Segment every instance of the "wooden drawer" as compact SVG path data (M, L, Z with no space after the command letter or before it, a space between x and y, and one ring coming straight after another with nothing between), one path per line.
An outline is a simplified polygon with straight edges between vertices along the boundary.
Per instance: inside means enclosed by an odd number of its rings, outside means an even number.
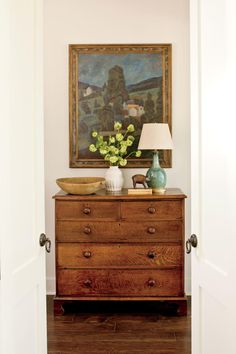
M125 236L126 234L126 240L140 242L179 242L182 240L183 228L183 224L182 220L157 221L150 221L146 222L140 222L142 221L134 222L123 221L121 224L121 234Z
M56 229L57 241L62 242L180 242L182 239L183 225L182 220L158 221L140 222L131 222L125 221L121 222L83 221L71 221L61 220L56 223Z
M103 268L107 267L118 268L135 268L142 267L150 268L152 267L157 268L180 267L182 263L182 248L178 245L164 245L160 246L155 244L96 244L59 243L57 245L57 266L64 268Z
M113 296L182 296L183 294L181 287L182 283L182 278L181 271L177 269L165 270L120 270L116 269L108 270L88 270L66 269L58 269L57 274L57 295L62 296L104 296L108 295Z
M62 201L58 200L60 201L56 201L56 220L83 220L81 221L89 220L97 220L95 219L107 221L112 220L118 220L120 217L120 204L113 202L106 202L100 201L94 202L66 201Z
M57 241L62 242L107 242L113 241L114 242L118 242L122 239L121 232L120 223L116 222L90 221L68 221L62 220L57 222L56 229Z
M164 220L179 219L183 217L183 209L182 205L183 205L181 200L174 200L176 201L168 200L164 200L160 201L145 201L125 202L121 203L121 215L122 219L127 220L135 220L139 221L141 220L145 221L152 220Z

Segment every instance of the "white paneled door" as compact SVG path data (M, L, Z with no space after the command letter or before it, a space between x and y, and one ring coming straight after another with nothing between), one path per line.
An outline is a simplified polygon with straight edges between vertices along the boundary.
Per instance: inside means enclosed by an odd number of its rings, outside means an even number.
M42 65L42 38L43 34L42 21L42 0L1 0L0 5L1 46L0 67L1 78L0 85L1 102L0 107L1 114L0 143L1 167L0 177L1 195L0 209L1 253L0 308L0 354L47 354L46 336L45 248L39 246L39 238L44 229L44 193L43 146L43 111L42 92L43 88L42 79L43 74Z
M190 0L191 48L191 133L192 149L191 153L192 165L192 232L198 236L198 248L192 248L192 354L236 354L235 330L236 304L236 189L236 116L235 105L236 101L235 88L236 77L235 72L236 61L235 48L236 23L235 18L236 9L234 0Z

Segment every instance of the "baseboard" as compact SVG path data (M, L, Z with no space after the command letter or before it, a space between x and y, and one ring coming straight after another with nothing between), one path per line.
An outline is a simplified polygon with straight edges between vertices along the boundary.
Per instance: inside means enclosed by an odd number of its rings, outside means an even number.
M55 277L47 277L46 280L46 294L49 295L54 295L56 294L55 287Z

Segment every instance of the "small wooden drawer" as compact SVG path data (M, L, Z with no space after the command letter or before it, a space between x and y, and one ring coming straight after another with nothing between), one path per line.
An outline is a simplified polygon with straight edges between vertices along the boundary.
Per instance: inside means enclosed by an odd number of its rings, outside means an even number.
M120 239L122 239L121 232L120 223L116 222L90 221L69 221L61 220L57 222L56 227L57 241L62 242L116 242L120 242Z
M93 202L87 201L89 202L71 201L62 201L58 200L56 203L56 219L59 220L97 220L95 219L101 220L101 219L105 221L110 220L118 220L120 216L120 210L119 203L98 201L99 202Z
M135 222L123 221L121 224L121 234L125 236L126 234L126 240L134 242L179 242L182 240L183 228L183 224L182 220L170 220L168 221L155 221L141 222L139 221Z
M181 266L182 262L182 250L180 245L164 245L160 246L155 244L114 244L110 245L106 244L96 244L57 243L57 266L61 268L103 268L107 267L118 268L152 268L167 268Z
M151 202L146 201L141 202L137 201L133 202L123 202L121 205L121 215L122 219L129 220L138 220L136 221L143 220L145 221L150 220L162 220L179 219L183 217L182 201L176 200L177 201L167 200L160 201L149 201Z
M58 269L57 274L57 294L60 296L107 296L105 295L115 296L183 296L182 285L182 276L181 271L177 269L165 270L117 270L119 269L106 270L102 269L98 270Z

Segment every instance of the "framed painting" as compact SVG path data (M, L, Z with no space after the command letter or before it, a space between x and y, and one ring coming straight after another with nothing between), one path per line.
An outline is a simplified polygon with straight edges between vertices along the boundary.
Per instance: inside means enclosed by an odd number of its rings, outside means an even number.
M91 134L95 129L105 136L112 134L115 120L121 122L125 129L130 123L135 125L135 142L132 148L136 150L143 123L168 123L171 130L171 44L117 45L69 45L69 103L70 125L70 167L104 167L108 166L101 155L89 151L89 146L93 141ZM150 167L152 160L152 151L143 151L141 158L129 158L126 167L131 168ZM160 162L163 167L171 167L171 150L160 151Z

